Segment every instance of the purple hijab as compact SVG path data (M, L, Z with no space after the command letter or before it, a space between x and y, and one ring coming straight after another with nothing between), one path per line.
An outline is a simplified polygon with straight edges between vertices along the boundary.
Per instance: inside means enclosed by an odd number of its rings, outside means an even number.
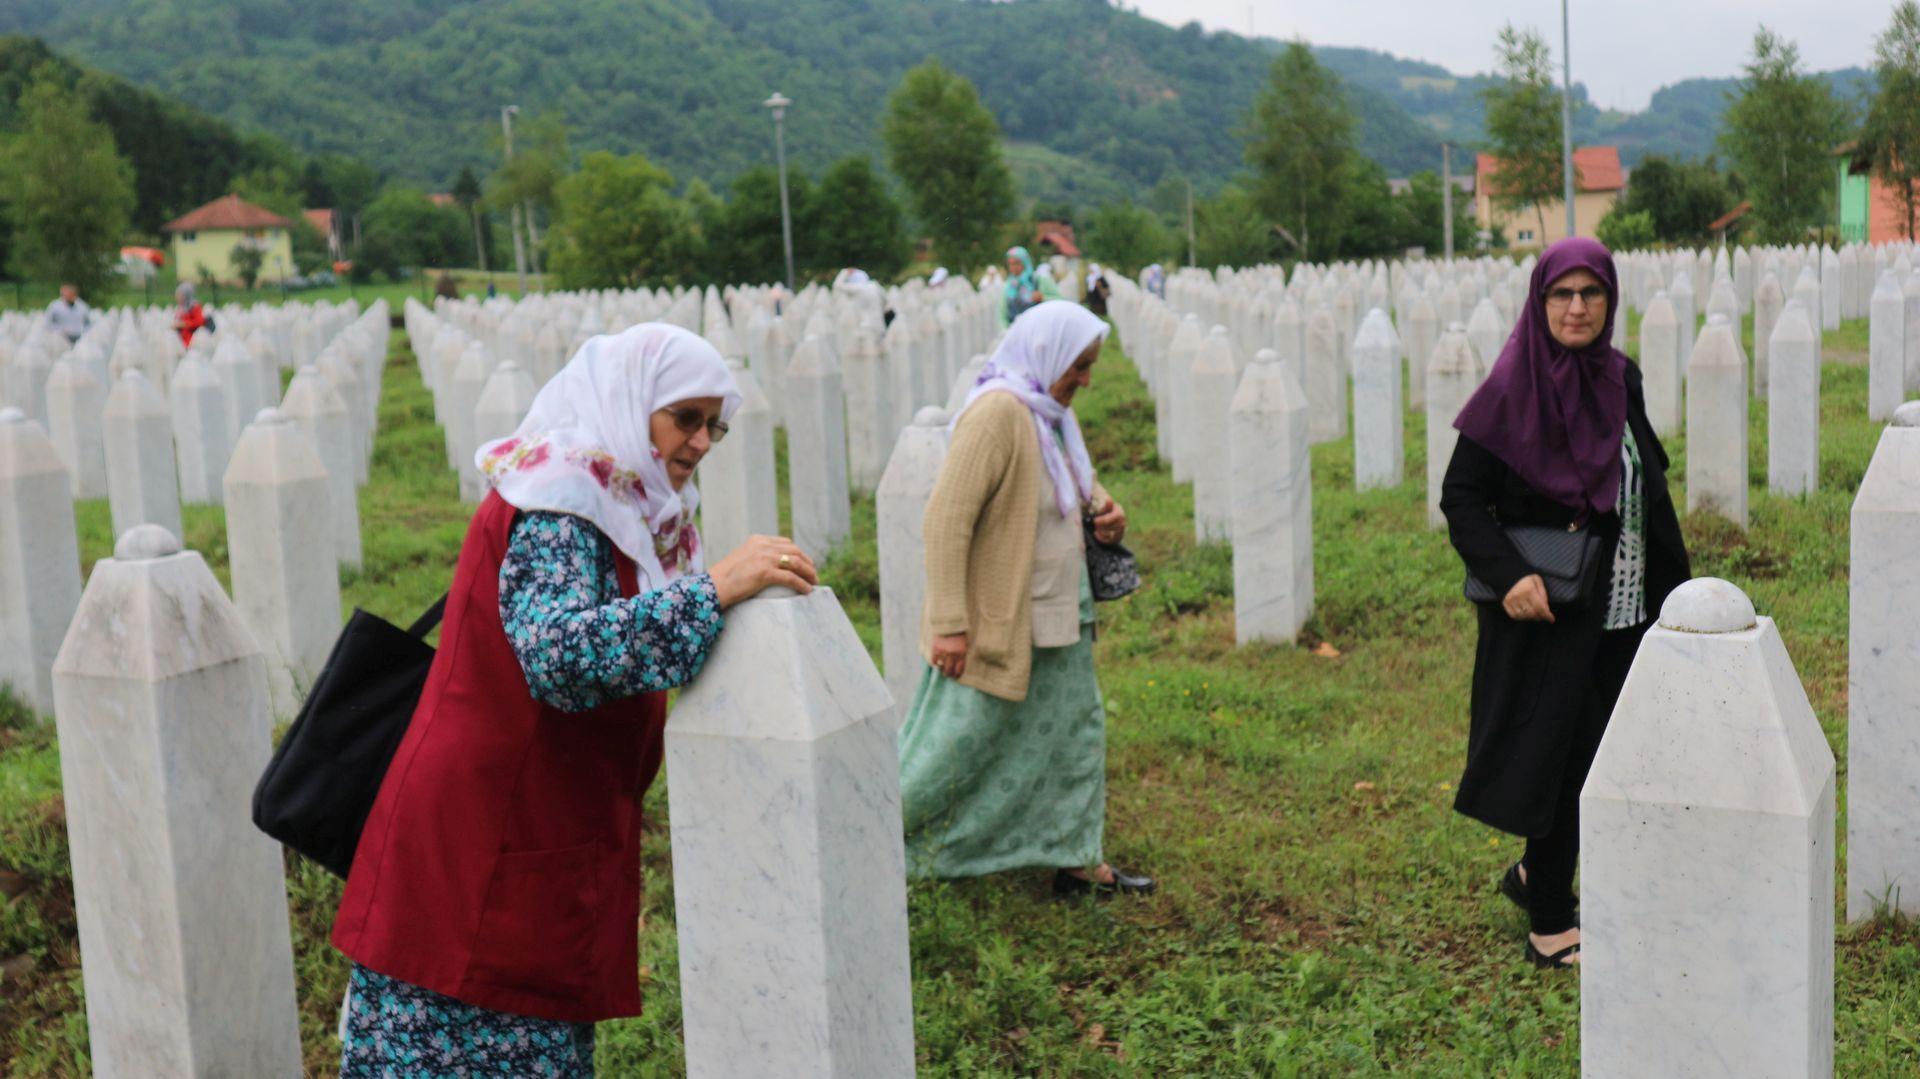
M1529 486L1543 496L1577 509L1604 512L1614 509L1620 482L1622 437L1627 415L1626 356L1609 344L1619 296L1615 266L1607 247L1592 239L1574 237L1548 246L1533 271L1525 308L1487 378L1462 408L1453 426L1509 466ZM1605 320L1592 345L1573 351L1556 342L1549 329L1545 292L1558 279L1582 268L1593 273L1608 292Z

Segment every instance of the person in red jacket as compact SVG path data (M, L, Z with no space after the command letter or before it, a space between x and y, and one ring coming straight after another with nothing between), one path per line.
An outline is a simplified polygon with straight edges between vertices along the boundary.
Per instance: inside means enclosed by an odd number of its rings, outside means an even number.
M353 963L343 1025L342 1076L429 1074L592 1075L593 1022L640 1013L637 937L641 800L661 761L666 690L693 680L722 627L724 610L774 584L808 592L818 576L801 549L783 537L753 537L707 570L693 518L698 496L690 477L742 399L723 359L706 340L679 328L651 323L591 339L541 391L515 434L480 447L475 462L492 487L469 526L447 601L441 641L427 684L365 825L334 922L332 941Z
M176 307L173 327L180 335L184 346L190 346L195 333L203 327L208 326L211 320L207 317L201 304L196 301L194 286L189 282L182 282L175 288Z

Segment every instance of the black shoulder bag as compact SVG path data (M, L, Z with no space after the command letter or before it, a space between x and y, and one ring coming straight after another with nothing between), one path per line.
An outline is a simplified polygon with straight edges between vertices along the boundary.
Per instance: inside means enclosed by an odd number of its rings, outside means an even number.
M1592 530L1590 521L1577 521L1567 526L1506 524L1501 528L1529 567L1543 579L1551 606L1557 610L1579 610L1591 603L1598 574L1602 538ZM1499 603L1506 598L1468 571L1464 587L1465 598L1476 603Z
M436 651L423 640L442 619L445 595L405 631L363 610L355 609L300 709L256 786L252 807L253 821L263 832L343 878L347 874L368 815L422 693Z
M1091 594L1096 601L1105 602L1119 599L1139 589L1142 583L1135 557L1126 547L1118 543L1107 543L1096 538L1092 517L1083 517L1084 545L1088 568Z

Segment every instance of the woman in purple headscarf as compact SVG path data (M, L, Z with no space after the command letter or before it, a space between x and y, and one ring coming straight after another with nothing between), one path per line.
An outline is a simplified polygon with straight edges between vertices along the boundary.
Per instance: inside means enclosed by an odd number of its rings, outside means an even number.
M1452 542L1469 572L1505 599L1480 605L1467 760L1454 809L1526 840L1525 854L1503 877L1500 890L1529 913L1528 957L1538 966L1571 967L1578 961L1579 933L1573 882L1578 856L1578 797L1639 641L1668 593L1690 576L1688 557L1664 474L1669 460L1647 420L1638 366L1609 344L1619 296L1615 267L1607 248L1592 239L1572 238L1548 247L1533 272L1526 304L1491 373L1454 420L1460 434L1443 484L1441 502ZM1526 562L1502 528L1514 524L1574 525L1585 522L1603 542L1591 601L1577 610L1554 609L1541 576Z

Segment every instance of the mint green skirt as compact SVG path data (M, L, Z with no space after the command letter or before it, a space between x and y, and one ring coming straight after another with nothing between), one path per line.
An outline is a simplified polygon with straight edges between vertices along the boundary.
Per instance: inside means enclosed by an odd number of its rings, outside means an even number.
M1091 597L1083 581L1081 640L1067 647L1034 649L1028 696L1021 702L1003 700L948 679L926 666L900 735L901 777L908 874L913 879L969 877L1025 867L1091 867L1102 863L1105 780L1105 714L1093 669Z

